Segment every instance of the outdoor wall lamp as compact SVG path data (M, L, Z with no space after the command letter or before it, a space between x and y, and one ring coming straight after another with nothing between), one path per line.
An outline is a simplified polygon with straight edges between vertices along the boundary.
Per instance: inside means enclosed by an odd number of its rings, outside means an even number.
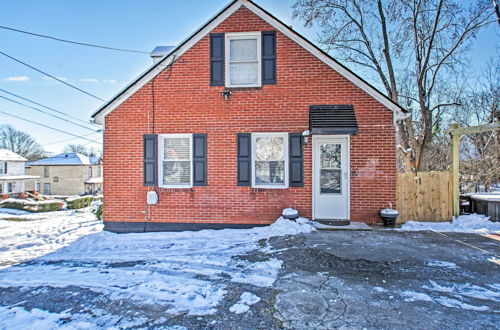
M221 94L224 98L227 101L232 93L232 91L230 90L225 90L221 92Z
M302 134L303 140L304 145L308 145L309 141L309 136L311 135L309 130L305 130Z

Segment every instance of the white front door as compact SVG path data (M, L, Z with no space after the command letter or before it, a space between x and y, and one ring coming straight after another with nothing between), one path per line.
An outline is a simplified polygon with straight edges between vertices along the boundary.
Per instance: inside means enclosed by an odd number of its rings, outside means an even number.
M349 219L349 150L348 137L328 136L315 136L313 139L313 218L329 220L338 219Z

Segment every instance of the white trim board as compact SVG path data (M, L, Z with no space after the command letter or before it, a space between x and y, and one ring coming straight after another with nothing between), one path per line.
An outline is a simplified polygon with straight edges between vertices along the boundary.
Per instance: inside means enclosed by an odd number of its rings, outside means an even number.
M152 66L144 73L142 78L121 90L110 103L103 105L97 112L93 114L96 123L104 125L104 118L108 114L170 65L165 63L170 63L181 56L208 34L216 27L243 6L251 11L284 35L294 41L306 50L357 86L380 103L394 112L394 121L405 117L404 110L399 106L393 102L382 93L355 74L318 49L307 40L295 32L278 20L248 0L238 0L221 11L200 30L189 37L182 43L180 47L157 63Z

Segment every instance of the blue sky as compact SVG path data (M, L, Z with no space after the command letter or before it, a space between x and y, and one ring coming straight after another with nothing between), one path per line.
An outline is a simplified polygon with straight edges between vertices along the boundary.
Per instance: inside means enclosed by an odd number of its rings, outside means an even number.
M0 5L0 25L71 40L120 48L150 51L157 45L176 45L224 6L229 0L212 0L208 1L190 0L177 1L129 0L88 0L84 1L68 0L1 0ZM9 54L106 100L110 98L152 63L148 55L118 52L78 46L25 35L0 29L0 51ZM50 79L5 57L0 55L0 88L7 90L87 121L92 113L100 106L101 102ZM76 139L57 143L53 142L71 139L71 136L0 114L0 124L10 124L33 135L48 151L58 152L68 143L88 143L88 141ZM93 133L87 130L0 99L0 110L26 118L79 135ZM292 1L278 0L256 0L259 4L314 42L317 31L304 28L300 22L292 20ZM482 64L498 49L498 29L493 26L481 32L470 57L473 66L480 69ZM87 137L92 140L98 139L100 135L94 134ZM91 143L95 148L100 145Z

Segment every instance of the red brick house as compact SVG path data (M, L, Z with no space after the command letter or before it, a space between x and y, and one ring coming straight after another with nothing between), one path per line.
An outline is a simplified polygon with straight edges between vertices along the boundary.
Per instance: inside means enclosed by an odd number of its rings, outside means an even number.
M365 81L251 1L233 1L202 27L161 59L96 112L93 116L96 122L104 125L104 191L104 215L105 229L117 232L127 232L235 227L239 228L272 223L279 216L283 208L292 207L298 209L301 215L313 219L339 219L355 221L371 221L378 218L378 211L396 203L396 171L395 120L405 115L405 111Z

